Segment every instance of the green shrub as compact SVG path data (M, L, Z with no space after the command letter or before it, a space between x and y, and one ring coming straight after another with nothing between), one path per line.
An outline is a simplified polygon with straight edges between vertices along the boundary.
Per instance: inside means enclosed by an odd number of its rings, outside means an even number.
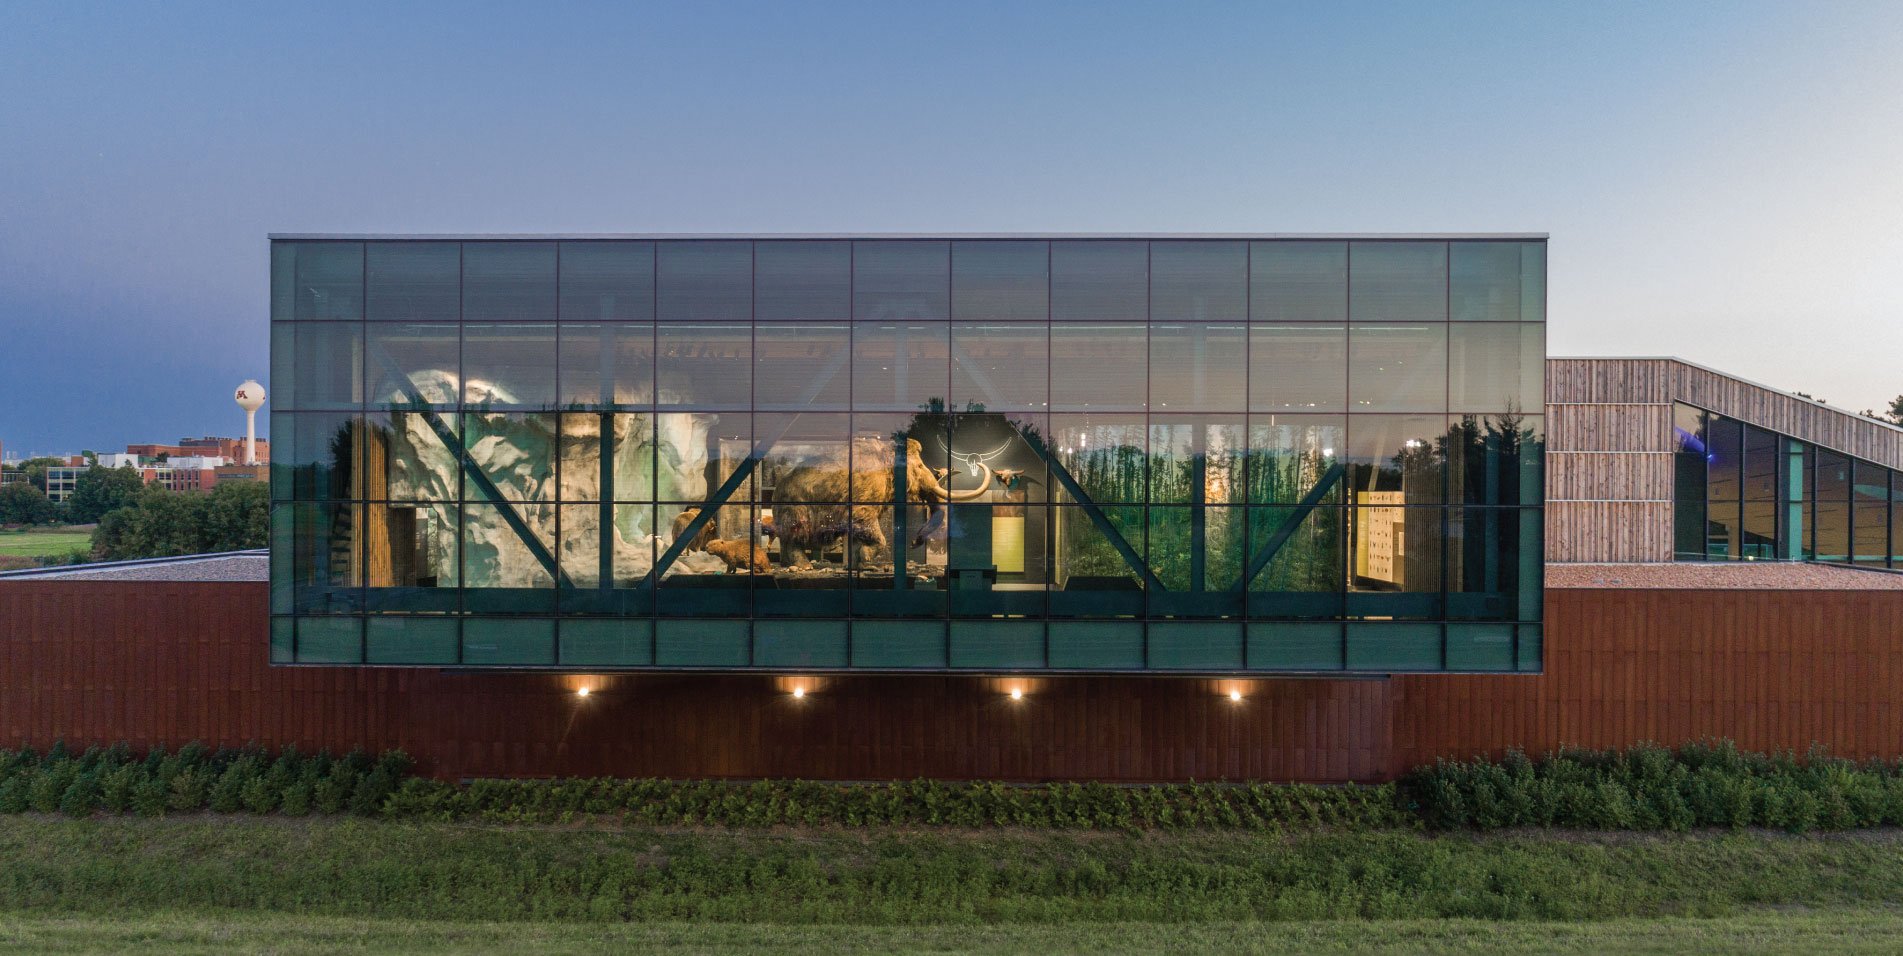
M211 783L208 772L195 768L189 768L179 772L170 782L166 805L168 809L181 812L190 812L204 809L211 789Z
M137 785L147 778L140 765L120 762L100 777L101 805L106 811L113 813L123 813L132 808L134 791Z
M81 818L90 816L100 808L102 797L101 787L98 777L95 773L87 772L76 777L62 796L59 805L59 811L70 817Z
M156 775L149 774L142 776L131 788L131 811L138 815L148 817L159 817L164 815L169 805L170 788L165 781Z

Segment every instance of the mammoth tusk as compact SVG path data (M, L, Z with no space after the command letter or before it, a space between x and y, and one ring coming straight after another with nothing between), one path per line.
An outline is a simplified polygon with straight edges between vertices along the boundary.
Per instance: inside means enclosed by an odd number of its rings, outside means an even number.
M980 485L976 488L964 491L950 491L948 487L945 491L946 501L958 502L975 500L989 490L993 474L989 466L981 462L975 462L976 467L982 470L982 479Z

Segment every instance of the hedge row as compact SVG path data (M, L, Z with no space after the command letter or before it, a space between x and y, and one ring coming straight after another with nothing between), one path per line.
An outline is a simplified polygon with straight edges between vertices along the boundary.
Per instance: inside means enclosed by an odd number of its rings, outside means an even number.
M1647 745L1620 751L1568 750L1537 760L1515 752L1498 761L1443 762L1416 770L1402 782L1402 792L1424 825L1432 829L1550 827L1607 830L1682 830L1715 827L1767 827L1795 832L1903 825L1903 765L1874 761L1863 763L1831 758L1816 750L1802 760L1789 753L1766 755L1741 751L1727 740L1671 749Z
M82 817L101 811L152 816L208 810L223 813L341 814L379 815L410 770L410 759L399 750L373 758L359 751L334 759L327 754L303 755L291 747L276 753L255 749L213 751L195 742L170 753L159 747L137 757L123 744L71 754L59 743L42 756L31 750L0 751L0 813L43 812Z
M1760 826L1796 831L1903 825L1903 765L1741 752L1727 741L1670 749L1645 745L1621 751L1565 751L1536 760L1514 752L1500 761L1442 762L1418 769L1395 785L1361 786L1179 784L1143 786L914 782L855 784L773 781L745 783L640 779L483 780L460 784L409 776L410 762L404 753L331 755L253 749L213 751L199 744L136 755L125 745L73 754L58 744L46 753L0 750L0 813L133 814L156 816L172 813L338 814L441 821L559 822L585 816L617 817L634 824L742 827L876 825L1082 829L1494 829L1524 827L1649 830Z

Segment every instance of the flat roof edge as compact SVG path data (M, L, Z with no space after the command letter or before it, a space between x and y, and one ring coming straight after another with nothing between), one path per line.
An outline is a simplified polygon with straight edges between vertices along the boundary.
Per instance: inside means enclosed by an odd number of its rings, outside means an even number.
M1245 233L1095 233L1079 232L919 233L844 232L826 233L655 233L455 233L435 234L321 233L268 233L267 238L273 241L474 241L497 240L677 240L898 239L1080 239L1165 240L1188 239L1317 240L1487 240L1546 241L1551 235L1543 232L1462 233Z

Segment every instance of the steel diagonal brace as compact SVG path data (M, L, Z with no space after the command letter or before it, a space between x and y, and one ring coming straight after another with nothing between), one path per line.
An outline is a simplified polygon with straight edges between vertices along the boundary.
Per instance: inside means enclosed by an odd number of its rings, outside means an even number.
M369 351L398 385L411 405L405 410L420 414L445 446L455 455L469 479L489 502L495 505L498 512L542 567L565 589L572 585L559 567L553 555L533 533L513 504L502 495L499 489L474 460L459 437L428 402L409 375L379 346L372 344Z
M1100 533L1112 546L1130 568L1140 576L1147 590L1161 593L1168 590L1110 521L1100 508L1045 444L1041 436L1032 433L1024 435L1025 440L1047 465L1053 477L1060 485L1081 507Z
M1333 485L1343 477L1345 469L1339 462L1329 466L1313 488L1306 494L1265 543L1251 558L1240 579L1232 590L1245 591L1256 577L1261 573L1311 512L1317 507Z
M698 513L676 537L671 545L659 558L639 586L644 589L653 587L730 498L753 472L757 466L791 427L798 417L796 413L787 418L770 434L755 443L748 456L699 508ZM842 352L817 374L796 399L794 405L801 406L809 404L832 379L844 364L850 353Z

